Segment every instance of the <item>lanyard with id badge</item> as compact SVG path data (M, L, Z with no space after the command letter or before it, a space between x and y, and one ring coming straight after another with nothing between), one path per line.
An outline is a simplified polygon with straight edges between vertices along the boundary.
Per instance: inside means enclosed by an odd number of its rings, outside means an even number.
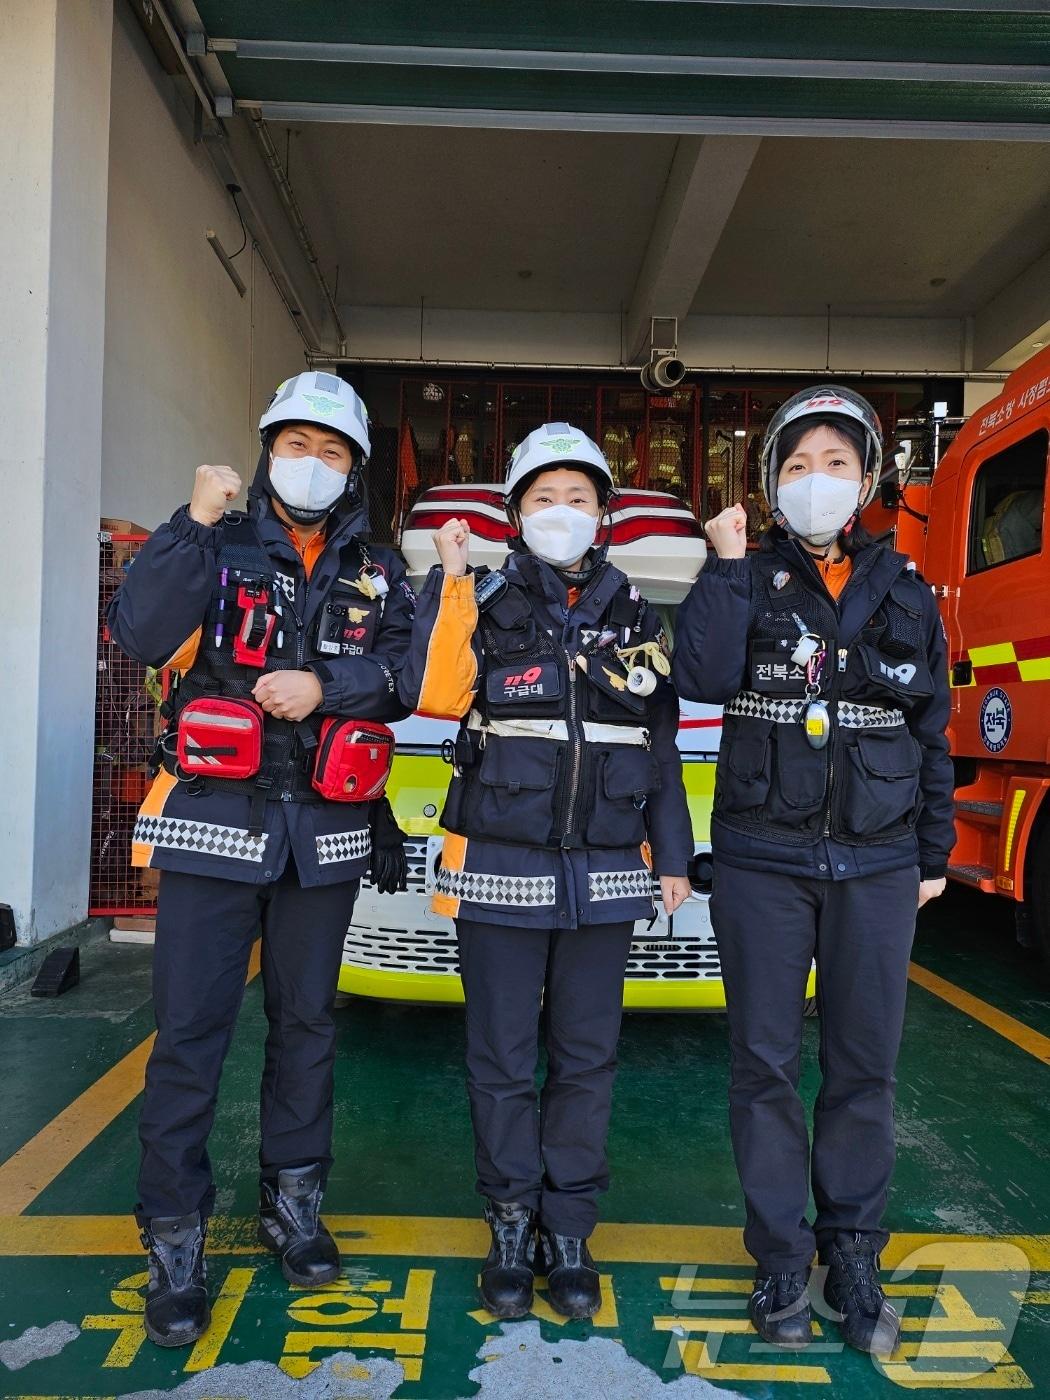
M793 612L792 617L800 632L800 638L791 656L792 663L805 669L805 695L806 703L802 718L806 740L813 749L819 750L825 747L830 737L830 717L826 703L820 697L820 684L827 655L827 647L825 641L809 629L797 613Z

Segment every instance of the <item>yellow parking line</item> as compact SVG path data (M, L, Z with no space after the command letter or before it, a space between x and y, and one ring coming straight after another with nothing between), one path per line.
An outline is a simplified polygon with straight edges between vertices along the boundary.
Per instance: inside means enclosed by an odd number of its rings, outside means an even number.
M325 1214L325 1220L345 1256L476 1259L484 1254L489 1234L480 1218L346 1215ZM633 1223L600 1223L593 1237L594 1255L603 1263L754 1267L736 1227ZM20 1216L0 1216L0 1257L136 1256L142 1252L134 1219L127 1215ZM895 1269L917 1251L925 1250L919 1268L945 1267L960 1271L1000 1272L1012 1246L1021 1250L1036 1273L1050 1270L1050 1235L981 1235L901 1233L893 1235L882 1256L885 1269ZM216 1255L259 1256L267 1253L255 1237L255 1217L214 1217L209 1232L209 1250Z
M910 980L949 1003L1046 1064L1050 1065L1050 1038L958 987L918 964L911 962L909 970Z
M142 1091L145 1069L155 1036L151 1034L105 1073L0 1166L0 1200L11 1215L23 1212L58 1176ZM252 951L246 982L250 982L259 972L260 956L258 941Z

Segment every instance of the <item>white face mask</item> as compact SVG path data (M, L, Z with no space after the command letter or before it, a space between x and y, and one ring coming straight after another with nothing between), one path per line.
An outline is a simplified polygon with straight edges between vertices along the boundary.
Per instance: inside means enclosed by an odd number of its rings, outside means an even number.
M292 508L310 512L327 510L335 504L346 488L347 476L312 456L288 457L270 456L270 477L273 488L283 503Z
M822 472L816 472L779 486L777 492L777 508L783 515L792 533L813 544L823 546L834 540L856 511L859 503L861 483L851 480L844 480Z
M554 505L522 517L521 534L530 551L539 558L554 566L564 566L577 563L594 543L598 525L598 519L575 507L564 505Z

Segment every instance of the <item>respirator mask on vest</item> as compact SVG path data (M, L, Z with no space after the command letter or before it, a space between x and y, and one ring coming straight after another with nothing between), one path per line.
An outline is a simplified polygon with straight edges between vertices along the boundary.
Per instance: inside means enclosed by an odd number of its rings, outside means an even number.
M853 518L859 509L861 482L841 479L824 472L813 472L777 487L776 506L792 534L818 547L830 544Z
M555 505L521 517L520 534L530 552L543 561L555 567L564 567L579 561L594 544L599 523L598 518L571 506Z

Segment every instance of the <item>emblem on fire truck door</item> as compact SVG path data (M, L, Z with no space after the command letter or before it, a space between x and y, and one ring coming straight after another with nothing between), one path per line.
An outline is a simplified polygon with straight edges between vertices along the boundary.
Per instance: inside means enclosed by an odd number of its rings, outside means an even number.
M987 692L981 705L979 720L980 733L983 743L990 752L997 753L1003 749L1009 740L1012 729L1012 707L1008 696L1001 688L992 688Z

